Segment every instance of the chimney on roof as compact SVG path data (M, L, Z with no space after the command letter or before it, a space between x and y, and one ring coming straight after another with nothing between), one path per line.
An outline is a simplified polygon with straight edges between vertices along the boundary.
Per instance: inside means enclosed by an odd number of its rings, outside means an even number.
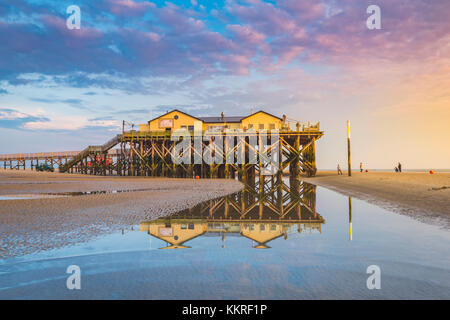
M252 108L251 107L250 114L253 114L254 113L254 109Z
M286 122L286 115L283 115L282 118L282 123L285 124Z
M225 115L223 111L221 114L222 121L224 121L225 117Z

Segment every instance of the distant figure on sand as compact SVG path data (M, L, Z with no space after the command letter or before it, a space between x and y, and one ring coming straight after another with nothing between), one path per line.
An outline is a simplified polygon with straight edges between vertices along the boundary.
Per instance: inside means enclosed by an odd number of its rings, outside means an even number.
M402 172L401 166L402 167L401 163L399 161L398 166L398 171L401 172Z
M363 164L364 163L360 162L360 172L363 172Z
M338 175L342 175L343 174L341 168L339 164L337 166L337 171Z
M395 172L398 172L398 167L396 167L394 168Z

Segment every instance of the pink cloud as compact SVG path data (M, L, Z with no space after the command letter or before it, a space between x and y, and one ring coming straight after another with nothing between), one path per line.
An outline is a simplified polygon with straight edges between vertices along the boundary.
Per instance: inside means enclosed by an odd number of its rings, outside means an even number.
M304 22L309 21L323 17L325 14L325 4L318 0L301 1L297 0L283 0L279 2L279 7L287 11L299 19Z
M56 32L60 34L65 36L68 40L73 41L96 41L104 35L102 31L96 28L83 25L83 27L79 29L68 29L66 24L66 20L62 18L57 16L47 15L41 15L40 19L51 32Z
M296 24L292 16L290 16L288 12L282 10L269 3L257 0L253 1L251 6L245 5L240 5L234 2L230 2L227 7L227 10L238 19L249 25L254 29L267 35L272 35L283 32L291 32L295 30Z
M233 32L234 35L236 39L237 40L245 42L245 43L258 44L262 43L266 38L267 37L263 34L254 30L249 26L233 25L228 25L227 28L228 29Z
M71 67L77 70L118 70L131 73L147 70L153 74L171 74L211 72L237 74L247 74L252 70L275 72L295 61L318 62L330 65L354 67L372 61L402 62L406 60L443 59L448 56L450 27L446 14L450 9L450 2L446 0L435 0L431 6L426 0L413 0L393 3L386 0L378 0L382 13L382 30L368 30L365 25L367 1L333 1L334 15L326 15L325 5L317 0L285 0L273 4L259 0L245 1L229 1L216 16L215 23L221 23L225 29L213 29L205 12L200 12L170 3L158 7L146 1L118 0L105 0L93 6L96 12L103 10L116 17L106 22L112 23L109 28L103 29L92 27L87 23L95 24L92 19L83 20L81 30L67 30L64 17L42 13L39 17L43 25L0 24L3 33L0 37L15 52L25 52L30 55L30 69L39 68L42 60L43 70L55 69L59 72ZM152 19L134 19L136 25L126 24L130 19L120 19L127 15L142 15L151 10ZM2 61L16 61L10 51L3 51ZM59 63L54 64L54 56L58 57ZM19 65L16 70L23 70Z
M224 69L230 70L231 73L235 75L248 75L250 72L250 68L252 65L250 58L248 56L235 54L229 55L217 55L215 56L217 60L221 65Z
M285 65L291 62L301 54L304 50L304 48L300 46L295 46L288 48L289 49L283 51L279 57L278 62L279 64L284 65Z
M137 2L130 0L106 0L105 3L106 9L117 16L142 16L147 12L149 8L156 8L155 4L148 2Z

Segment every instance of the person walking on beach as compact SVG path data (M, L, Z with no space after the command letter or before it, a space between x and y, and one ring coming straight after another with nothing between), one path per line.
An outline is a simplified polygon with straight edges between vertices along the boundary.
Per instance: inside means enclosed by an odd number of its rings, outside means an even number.
M397 167L399 172L403 172L401 170L401 164L399 161L398 166L399 167Z
M342 175L343 174L339 163L337 166L337 169L338 175Z
M363 172L363 164L364 163L360 162L360 172Z

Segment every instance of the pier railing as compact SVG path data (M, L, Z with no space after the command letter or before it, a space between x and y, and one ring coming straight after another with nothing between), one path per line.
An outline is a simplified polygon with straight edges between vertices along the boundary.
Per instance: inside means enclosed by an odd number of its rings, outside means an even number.
M28 153L24 153L4 154L0 154L0 161L7 161L28 160L34 160L41 159L43 160L53 158L71 158L75 156L82 151L62 151L60 152L50 152ZM114 155L118 152L115 150L110 150L109 154Z
M320 122L299 122L294 124L290 123L285 124L282 128L276 132L280 135L287 135L291 136L300 135L309 135L312 133L323 134L320 130ZM162 139L166 139L170 140L174 131L140 131L133 130L129 131L123 131L123 141L129 141L132 139L142 139L151 138ZM233 131L233 129L229 129L227 132L228 135L243 135L247 136L252 135L258 135L260 130L253 131L249 130L237 131ZM221 132L225 134L225 130L215 131L205 130L207 131L202 131L202 135L216 135ZM272 130L268 129L264 131L268 134L271 134ZM191 130L187 132L192 136L194 135L194 131Z
M65 158L69 158L74 156L80 152L78 151L64 151L60 152L48 152L30 153L26 153L4 154L0 154L0 161L7 161L26 160L30 160L50 158L56 158L60 157Z

